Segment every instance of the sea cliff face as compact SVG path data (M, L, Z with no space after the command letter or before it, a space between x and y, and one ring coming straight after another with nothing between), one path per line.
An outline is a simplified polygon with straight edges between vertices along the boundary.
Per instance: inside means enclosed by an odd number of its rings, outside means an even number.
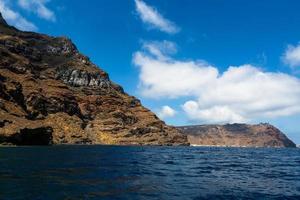
M178 127L178 131L179 130L186 134L191 145L210 146L221 146L244 147L296 147L296 145L289 139L277 128L269 124L259 124L255 125L241 124L228 124L226 125L208 125L188 126Z
M31 32L22 32L8 25L0 14L0 143L5 144L27 145L68 144L109 144L158 145L187 145L187 137L173 127L168 126L149 110L142 106L139 100L125 93L121 87L110 80L108 74L90 61L88 57L81 54L69 39L62 37L52 37Z

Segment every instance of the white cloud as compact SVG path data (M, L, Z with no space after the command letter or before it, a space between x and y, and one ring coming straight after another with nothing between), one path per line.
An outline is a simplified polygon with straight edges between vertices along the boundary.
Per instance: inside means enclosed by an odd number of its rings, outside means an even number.
M197 94L200 88L204 87L208 83L215 79L219 72L213 67L202 61L194 62L196 61L181 61L175 60L162 53L168 50L160 50L165 45L159 45L159 42L153 42L146 45L144 43L144 51L135 52L133 60L134 64L140 67L140 73L139 77L141 81L142 92L144 96L153 97L157 98L166 96L171 98L175 98L181 96L185 96ZM175 44L171 46L175 47Z
M298 46L289 45L285 52L283 56L283 60L285 63L286 64L290 66L291 67L300 67L300 44L299 42Z
M236 67L231 67L214 81L210 83L208 87L202 89L200 96L198 96L196 101L197 105L192 111L188 102L183 105L183 108L190 117L191 119L199 121L218 122L246 122L252 119L263 118L271 118L291 115L300 112L300 80L295 77L281 73L264 72L253 66L247 65Z
M50 2L48 1L50 0L18 0L18 4L24 9L29 11L32 12L36 13L39 17L50 21L55 21L56 19L56 17L53 11L46 7L46 3Z
M170 55L177 53L177 46L175 43L168 41L165 40L161 42L154 41L150 42L143 42L143 49L150 52L150 53L158 58L158 59L163 60L168 60Z
M155 8L148 5L143 1L141 0L135 0L136 8L136 10L140 17L142 21L148 25L150 25L151 28L155 28L167 33L169 33L171 34L179 32L179 28L172 22L162 16Z
M158 116L162 119L163 119L175 116L176 112L175 110L168 106L163 106L158 113Z
M227 106L214 106L207 108L202 108L200 107L198 102L194 101L188 101L182 106L184 111L188 114L189 118L195 121L198 121L208 123L238 123L246 122L247 120L238 114L233 111Z
M198 122L209 123L245 122L260 118L271 118L290 115L300 113L300 80L293 76L282 73L265 72L257 67L251 65L231 66L224 72L220 73L217 68L203 62L177 60L166 55L158 50L164 46L157 43L151 43L152 47L159 46L155 51L147 49L144 44L144 50L135 53L133 59L134 64L140 68L140 86L143 95L154 98L176 98L180 97L191 98L182 107L190 119Z
M7 20L8 23L24 31L36 31L37 29L37 27L32 23L27 20L21 15L17 12L13 11L6 3L6 1L2 0L0 0L0 11L2 14L4 19Z

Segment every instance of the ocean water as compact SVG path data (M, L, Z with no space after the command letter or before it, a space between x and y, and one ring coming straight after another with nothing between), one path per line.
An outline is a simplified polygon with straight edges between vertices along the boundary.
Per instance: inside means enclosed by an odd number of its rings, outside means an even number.
M10 200L19 199L35 200L72 199L168 199L174 200L179 199L276 199L300 199L300 149L235 148L185 147L132 147L100 146L51 146L47 147L6 147L0 148L0 199Z

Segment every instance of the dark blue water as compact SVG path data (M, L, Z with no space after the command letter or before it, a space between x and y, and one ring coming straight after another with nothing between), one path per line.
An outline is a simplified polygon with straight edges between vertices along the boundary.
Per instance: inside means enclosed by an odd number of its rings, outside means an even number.
M262 149L228 148L180 147L124 147L102 146L54 146L52 147L10 147L0 148L0 199L28 199L32 200L37 199L142 199L262 199L300 199L300 149Z

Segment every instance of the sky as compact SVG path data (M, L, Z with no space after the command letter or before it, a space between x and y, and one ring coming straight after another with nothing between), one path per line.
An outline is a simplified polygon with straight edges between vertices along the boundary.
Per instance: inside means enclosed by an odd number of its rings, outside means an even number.
M126 92L139 98L145 106L153 111L168 124L173 125L244 123L270 123L278 127L294 141L300 145L300 11L300 1L296 0L243 0L163 0L91 0L84 2L80 0L0 0L0 10L8 23L22 30L39 32L55 36L66 36L71 38L81 52L89 57L97 65L109 73L111 80L123 86Z

